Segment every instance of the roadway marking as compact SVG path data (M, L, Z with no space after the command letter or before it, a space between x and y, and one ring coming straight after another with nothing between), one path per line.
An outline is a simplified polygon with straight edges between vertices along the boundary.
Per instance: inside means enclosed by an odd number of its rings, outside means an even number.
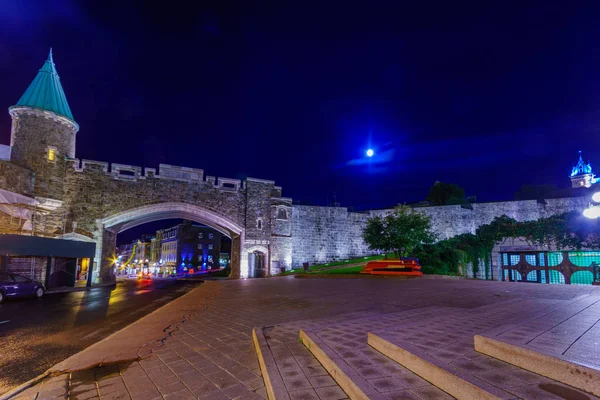
M10 322L10 320L6 320L4 321L0 321L0 324L2 324Z

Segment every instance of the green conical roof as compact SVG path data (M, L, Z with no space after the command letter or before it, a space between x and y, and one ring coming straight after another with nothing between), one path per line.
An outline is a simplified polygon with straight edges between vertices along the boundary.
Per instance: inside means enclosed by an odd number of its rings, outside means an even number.
M52 58L52 49L51 49L47 60L39 71L35 78L15 106L25 106L50 111L74 121L74 119L69 106Z

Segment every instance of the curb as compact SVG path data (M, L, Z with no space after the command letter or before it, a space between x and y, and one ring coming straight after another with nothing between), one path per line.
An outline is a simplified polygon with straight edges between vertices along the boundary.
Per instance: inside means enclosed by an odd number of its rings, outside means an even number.
M600 396L600 372L596 369L592 368L560 358L548 355L485 336L474 335L474 346L476 351L524 369L549 378L592 394L596 396Z
M280 373L269 348L262 328L253 328L252 335L256 353L267 393L268 400L289 400L290 398Z
M72 372L82 370L86 370L101 365L101 364L92 366L85 368L71 371L69 370L54 370L57 366L73 357L74 357L93 348L110 339L114 336L126 329L127 329L132 325L148 317L176 301L189 295L197 289L202 287L203 283L197 286L197 287L185 294L165 304L148 314L137 320L132 322L101 340L84 349L79 352L74 354L62 361L49 368L45 372L2 395L1 394L0 400L8 400L23 391L35 385L49 376L58 376ZM128 361L126 359L117 361L118 362ZM111 364L115 362L110 362L106 364Z
M69 370L54 370L55 367L63 363L71 358L76 356L83 352L88 351L111 339L118 334L124 330L141 321L151 316L176 301L184 298L189 295L197 289L202 287L204 284L200 284L197 288L177 298L172 301L165 304L153 311L139 319L130 323L119 330L113 333L101 340L95 343L81 351L56 364L47 370L50 374L72 372ZM122 362L130 359L124 359L116 361L117 362ZM105 364L109 364L116 363L114 361L110 361ZM79 369L80 370L86 370L92 367L87 367L89 368Z
M505 398L506 394L486 382L480 381L474 382L473 378L457 370L452 371L447 369L440 365L438 360L411 345L404 343L402 347L392 343L384 337L368 332L368 344L379 352L431 383L435 386L459 400L466 400L483 399L494 400Z
M1 395L0 396L0 400L8 400L13 397L19 394L30 387L40 382L51 375L48 371L43 373L32 379Z

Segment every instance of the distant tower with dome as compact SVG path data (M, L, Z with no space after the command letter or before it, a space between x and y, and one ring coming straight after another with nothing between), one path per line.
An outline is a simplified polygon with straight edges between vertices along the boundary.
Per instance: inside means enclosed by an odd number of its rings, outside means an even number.
M591 164L584 162L581 151L579 151L579 158L577 163L572 169L570 177L572 184L572 188L580 188L584 187L588 188L597 183L597 179L593 173Z

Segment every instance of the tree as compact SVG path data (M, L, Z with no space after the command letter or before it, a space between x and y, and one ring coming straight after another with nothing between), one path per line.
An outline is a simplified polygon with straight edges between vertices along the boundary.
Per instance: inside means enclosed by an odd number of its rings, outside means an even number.
M514 196L515 200L537 200L543 198L550 193L557 190L556 185L550 184L535 185L523 184L520 189Z
M399 205L389 214L383 217L379 216L375 216L369 219L363 233L363 238L371 250L381 250L387 252L394 252L399 256L405 257L412 254L424 245L431 243L435 240L435 236L431 231L431 225L429 217L413 210L410 206Z
M429 194L427 198L431 205L437 206L446 205L457 204L461 204L465 203L465 193L464 189L459 186L455 184L451 184L440 182L436 182L430 189Z

